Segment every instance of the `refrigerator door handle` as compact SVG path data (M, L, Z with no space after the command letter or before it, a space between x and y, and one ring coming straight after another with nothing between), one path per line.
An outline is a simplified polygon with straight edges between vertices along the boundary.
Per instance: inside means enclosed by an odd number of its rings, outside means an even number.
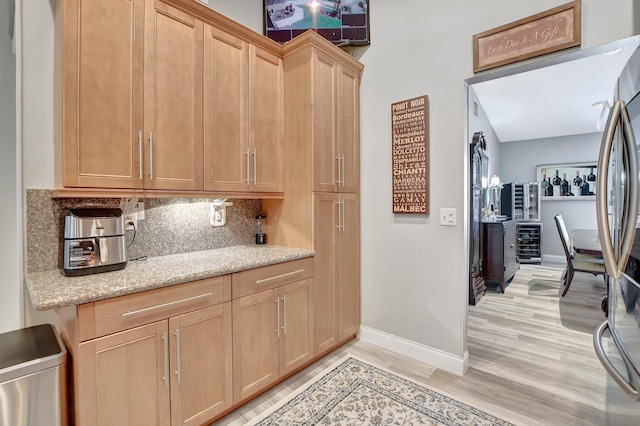
M624 271L633 245L635 235L638 212L639 191L638 168L638 162L636 150L635 140L628 113L623 101L621 101L621 119L626 152L628 171L628 197L625 201L623 217L623 231L620 257L618 260L618 268L620 272Z
M607 179L609 171L609 162L613 146L615 132L621 109L621 101L617 101L610 110L601 145L598 162L598 173L596 185L597 189L596 194L596 208L598 231L606 270L609 276L615 279L620 279L621 272L618 268L617 260L614 253L610 230L607 207Z
M636 400L640 400L640 393L631 382L621 375L606 355L602 342L603 334L610 326L607 320L598 327L594 333L593 340L595 351L601 363L607 372L622 389L629 395ZM618 347L618 345L614 337L614 343L621 356L621 357L629 374L633 371L633 367L629 366L629 361L625 355Z

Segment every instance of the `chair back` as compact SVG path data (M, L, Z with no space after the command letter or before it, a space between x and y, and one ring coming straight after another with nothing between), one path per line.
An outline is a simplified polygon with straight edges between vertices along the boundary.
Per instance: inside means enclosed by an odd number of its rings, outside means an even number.
M570 241L569 235L566 228L563 218L561 214L554 215L554 217L559 234L563 247L565 253L567 264L570 264L572 260L571 254Z

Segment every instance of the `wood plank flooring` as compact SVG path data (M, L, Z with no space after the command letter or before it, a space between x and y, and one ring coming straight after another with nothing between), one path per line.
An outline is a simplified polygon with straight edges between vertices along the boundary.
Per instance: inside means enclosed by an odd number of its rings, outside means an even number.
M218 421L216 425L242 425L318 374L324 369L349 353L410 378L446 395L519 425L640 425L640 404L614 412L606 403L607 375L595 355L592 344L592 334L595 328L606 319L600 308L600 303L607 291L602 277L577 272L568 294L563 298L559 297L560 277L563 270L562 266L523 265L504 294L487 292L476 306L468 306L468 347L471 365L464 377L459 377L366 343L354 340Z

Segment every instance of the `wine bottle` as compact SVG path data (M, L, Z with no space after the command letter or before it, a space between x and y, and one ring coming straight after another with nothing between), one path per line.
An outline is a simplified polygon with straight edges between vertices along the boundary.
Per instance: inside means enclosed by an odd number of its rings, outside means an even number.
M559 170L556 170L556 175L553 180L553 195L554 197L561 196L561 185L562 181L559 177Z
M547 185L548 185L546 177L546 173L543 173L543 175L542 180L540 184L540 188L541 194L546 195L547 189Z
M590 193L589 184L587 181L587 175L583 175L583 180L582 184L581 191L582 196L588 196Z
M554 192L554 187L552 184L550 176L548 179L548 184L546 188L546 196L554 196L553 190Z
M576 172L576 176L573 180L573 193L577 196L581 196L582 194L582 178L580 177L580 173L578 169Z
M589 195L595 195L596 191L596 177L594 173L594 167L590 167L590 173L587 177L587 181L589 185Z
M570 194L570 189L569 183L566 179L566 173L563 173L563 179L561 183L561 196L569 196Z

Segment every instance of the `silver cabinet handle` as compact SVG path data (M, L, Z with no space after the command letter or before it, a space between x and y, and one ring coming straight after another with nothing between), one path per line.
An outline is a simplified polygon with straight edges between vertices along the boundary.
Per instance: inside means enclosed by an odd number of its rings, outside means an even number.
M210 293L206 293L199 295L190 297L183 299L149 307L134 311L130 311L123 314L122 313L122 317L127 317L140 314L159 309L171 306L178 304L184 303L206 297L210 296L214 293L208 292Z
M257 155L255 147L253 150L253 184L256 185L257 183Z
M604 350L602 342L603 334L609 327L608 321L606 321L594 331L593 342L595 351L601 363L607 372L622 389L633 398L636 400L640 400L640 392L634 387L632 383L619 373L618 371L608 358ZM630 373L636 369L629 365L629 361L624 353L620 350L614 334L612 332L612 337L628 372Z
M345 158L343 153L341 156L341 186L345 187L344 186L345 182L345 167L344 162L345 164Z
M153 132L150 132L150 138L149 136L150 145L149 152L150 166L149 164L150 170L150 179L152 180L154 179L153 172Z
M143 143L142 138L143 138L142 134L142 130L139 130L138 140L139 144L139 179L143 181Z
M605 265L608 275L616 279L620 279L620 274L617 268L610 231L607 207L607 179L609 168L609 162L613 145L614 135L618 119L620 115L621 105L618 100L611 108L604 133L598 160L598 173L596 185L597 189L596 198L596 211L599 237L601 244Z
M345 201L343 198L341 203L342 213L342 230L344 233L345 229ZM343 183L344 185L344 180Z
M246 176L245 180L247 187L249 184L249 180L250 180L249 176L250 172L249 150L248 148L245 153L246 163Z
M298 270L278 275L263 279L258 279L256 280L256 284L260 284L274 280L297 274L301 273L305 271L304 269L298 269Z
M283 298L283 328L284 334L286 337L287 331L287 318L286 311L286 295L284 295Z
M336 227L340 232L341 228L341 207L340 209L341 201L339 200L337 201L336 201L338 216L338 223Z
M340 154L338 154L337 158L336 156L337 164L337 179L336 184L340 185L341 181L341 177L340 176L341 172L340 161Z
M169 386L168 378L169 374L168 353L168 345L167 334L165 331L162 338L163 342L164 358L164 375L163 379L165 383L165 387L168 388Z
M177 376L178 383L182 382L181 381L181 351L180 334L180 330L178 329L177 328L174 334L176 338L176 357L177 369L175 373Z
M277 305L277 327L276 329L278 339L280 336L280 298L278 297L275 301Z

